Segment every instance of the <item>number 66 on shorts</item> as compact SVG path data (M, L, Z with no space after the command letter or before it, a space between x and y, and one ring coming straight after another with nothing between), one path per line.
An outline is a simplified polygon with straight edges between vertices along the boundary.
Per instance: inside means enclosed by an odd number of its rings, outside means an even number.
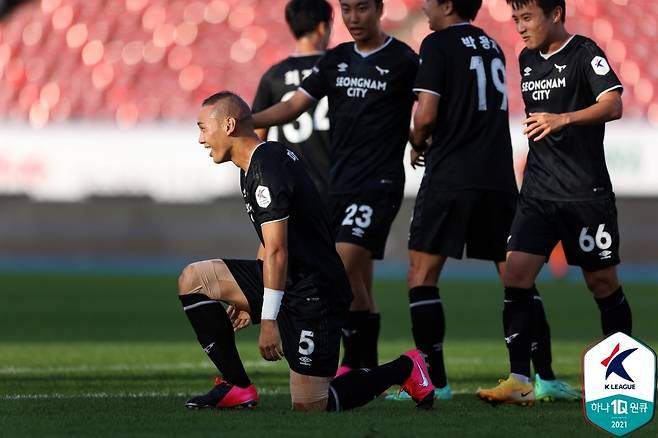
M619 264L619 237L617 221L617 213L613 193L608 196L584 201L556 201L520 196L516 214L510 232L511 236L508 246L508 251L517 251L549 257L552 250L558 242L562 241L567 260L570 265L577 266L589 272L595 271Z

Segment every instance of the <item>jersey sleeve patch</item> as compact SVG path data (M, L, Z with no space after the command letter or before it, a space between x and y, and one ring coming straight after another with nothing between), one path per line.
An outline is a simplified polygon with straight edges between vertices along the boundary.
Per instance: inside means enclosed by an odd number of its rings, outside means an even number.
M249 170L251 179L250 191L254 209L253 214L255 223L260 224L281 219L289 215L292 204L294 186L289 169L284 166L284 160L289 161L289 157L274 150L268 154L262 153L253 164L254 168Z
M262 208L267 208L271 203L271 196L268 186L258 185L255 191L256 200L258 205Z
M591 61L591 65L595 73L600 76L603 76L610 72L610 67L606 59L601 56L595 56Z
M592 94L597 100L604 91L622 85L614 70L611 66L604 52L593 41L585 39L582 45L583 50L577 54L580 62L580 70L585 76Z

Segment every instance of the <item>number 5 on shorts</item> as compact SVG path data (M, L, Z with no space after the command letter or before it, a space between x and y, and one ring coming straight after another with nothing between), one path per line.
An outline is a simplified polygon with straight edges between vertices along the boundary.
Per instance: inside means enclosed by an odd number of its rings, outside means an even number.
M312 338L314 335L313 331L303 330L301 332L299 343L299 350L298 350L300 354L308 356L312 354L315 346ZM306 343L306 347L302 346Z
M580 248L585 252L591 252L595 247L595 246L602 250L608 249L612 244L612 238L610 234L604 230L605 224L599 224L595 237L593 237L587 234L588 227L583 227L580 234L579 239Z

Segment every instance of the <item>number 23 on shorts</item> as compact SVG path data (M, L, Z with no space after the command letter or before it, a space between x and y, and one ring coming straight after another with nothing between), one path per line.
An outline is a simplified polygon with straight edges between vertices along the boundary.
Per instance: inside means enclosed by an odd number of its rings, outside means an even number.
M354 203L348 206L345 211L346 215L342 223L343 226L351 226L355 224L361 228L366 228L370 226L372 219L373 210L370 206L366 205L358 205Z

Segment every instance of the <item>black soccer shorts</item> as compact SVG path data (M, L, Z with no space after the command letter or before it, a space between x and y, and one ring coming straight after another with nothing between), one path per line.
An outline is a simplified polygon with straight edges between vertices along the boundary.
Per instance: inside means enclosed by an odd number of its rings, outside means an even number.
M336 304L327 302L327 294L319 294L317 289L306 287L297 290L293 288L285 292L277 320L285 358L292 370L303 375L326 377L333 377L337 370L340 350L341 330L345 323L348 309L348 304L343 308L337 308ZM262 260L239 260L223 259L226 265L245 295L250 305L252 322L259 323L263 300Z
M424 178L416 199L410 229L408 247L411 250L461 259L466 246L466 257L471 258L489 260L496 262L504 261L506 257L506 244L516 205L518 194L498 191L474 190L443 191L435 189Z
M385 180L377 184L365 188L362 192L350 194L329 194L329 202L333 227L335 233L336 241L350 243L363 247L370 251L373 259L383 259L387 239L393 222L400 208L403 196L404 184Z
M567 261L571 265L578 266L589 272L595 271L619 264L619 237L617 215L614 193L607 197L584 201L553 201L524 196L520 197L517 210L511 229L508 245L508 250L540 255L548 257L558 241L562 241Z

